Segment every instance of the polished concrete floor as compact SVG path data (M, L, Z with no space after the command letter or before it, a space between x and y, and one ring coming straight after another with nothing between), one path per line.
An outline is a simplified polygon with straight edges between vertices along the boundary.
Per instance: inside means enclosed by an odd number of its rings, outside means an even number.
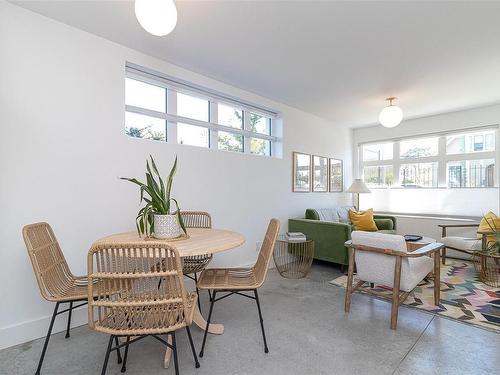
M487 331L404 307L400 308L398 330L389 330L390 304L364 295L354 294L350 316L346 316L343 311L344 290L327 283L340 274L337 268L324 264L314 264L312 272L307 279L295 280L282 279L273 269L260 293L270 352L264 354L256 307L253 301L235 295L216 303L214 311L214 320L225 324L225 333L221 336L209 335L204 357L200 360L201 368L195 369L185 332L177 333L181 374L242 374L274 375L289 374L497 374L500 366L500 335ZM52 336L41 374L96 374L100 373L108 337L83 326L72 330L72 337L66 340L63 333ZM167 369L162 368L164 348L160 343L150 337L131 346L127 368L127 374L174 374L173 368ZM41 339L0 351L0 374L33 374L44 341ZM107 374L120 374L120 367L116 362L116 355L111 356ZM198 351L201 345L202 331L193 327L192 332ZM206 309L206 297L203 302Z

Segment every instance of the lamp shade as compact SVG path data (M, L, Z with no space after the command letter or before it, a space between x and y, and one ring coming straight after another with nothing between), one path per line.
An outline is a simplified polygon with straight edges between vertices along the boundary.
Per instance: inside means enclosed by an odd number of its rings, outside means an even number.
M370 189L368 188L364 182L360 179L355 179L351 185L346 191L346 192L351 193L371 193Z
M396 126L400 124L403 118L403 110L399 107L394 105L390 105L382 109L379 115L379 121L384 127L391 128Z

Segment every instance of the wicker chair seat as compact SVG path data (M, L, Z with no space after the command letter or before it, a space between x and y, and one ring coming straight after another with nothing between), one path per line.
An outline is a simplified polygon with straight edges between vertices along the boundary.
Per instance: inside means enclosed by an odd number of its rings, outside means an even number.
M106 315L103 319L94 322L94 330L114 335L155 335L168 333L190 325L192 321L197 300L197 294L194 292L187 296L187 309L184 309L182 302L177 306L151 303L151 305L145 306L143 301L139 300L135 301L125 299L120 299L121 308L117 309L109 308ZM141 305L135 307L131 305L135 302ZM127 303L128 307L124 308L123 305Z
M198 282L198 289L221 290L229 290L233 289L236 290L247 289L245 288L252 289L258 287L256 275L253 268L215 268L211 269L207 269L202 273Z
M49 295L45 298L50 301L59 302L67 302L71 301L84 300L88 298L88 288L87 277L76 277L72 280L69 280L62 285L56 292L54 291ZM99 282L93 284L98 288ZM96 289L94 295L95 296L98 289Z
M183 274L186 275L203 271L211 260L212 260L213 256L212 254L207 254L209 255L193 256L183 257Z

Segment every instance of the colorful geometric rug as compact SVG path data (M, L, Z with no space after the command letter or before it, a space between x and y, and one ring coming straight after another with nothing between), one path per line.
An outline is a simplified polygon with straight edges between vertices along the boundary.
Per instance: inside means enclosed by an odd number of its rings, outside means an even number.
M433 303L433 289L434 283L433 278L424 279L410 294L403 303L403 305L421 310L491 330L500 333L500 289L488 286L480 281L472 263L467 261L447 259L447 265L441 265L441 283L440 304L437 308ZM381 298L390 300L392 296L391 288L376 284L373 290L382 294ZM347 276L343 275L331 281L331 284L345 288L347 284ZM370 289L369 286L360 289L362 294L364 289ZM355 276L355 284L357 281Z

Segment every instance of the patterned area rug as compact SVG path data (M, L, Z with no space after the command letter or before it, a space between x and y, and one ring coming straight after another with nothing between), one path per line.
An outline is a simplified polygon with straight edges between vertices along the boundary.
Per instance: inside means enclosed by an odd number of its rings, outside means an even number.
M403 303L404 305L484 328L500 333L500 289L488 286L479 281L472 262L448 259L446 265L441 265L441 283L440 304L437 308L433 303L433 287L434 283L432 278L425 279L414 289ZM376 284L374 290L383 294L382 298L391 300L392 292L390 288ZM346 288L347 278L345 275L330 281L331 284ZM361 291L368 288L364 287Z

